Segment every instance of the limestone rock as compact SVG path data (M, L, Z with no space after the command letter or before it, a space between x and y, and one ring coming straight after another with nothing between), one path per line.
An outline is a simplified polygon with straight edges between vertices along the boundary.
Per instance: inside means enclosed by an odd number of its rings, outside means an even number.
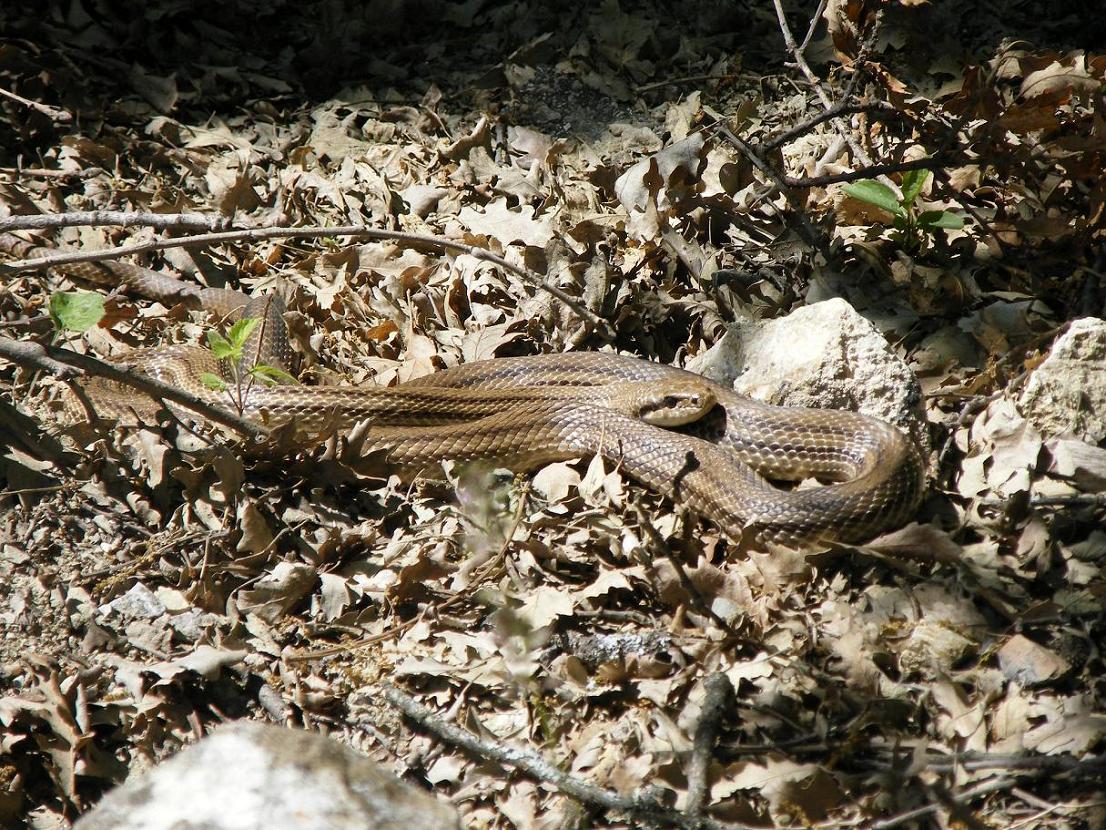
M1033 372L1018 399L1018 409L1038 430L1048 437L1069 434L1091 444L1098 444L1106 440L1106 321L1096 318L1082 318L1072 322L1067 331L1056 340L1048 356Z
M880 332L843 299L835 298L799 308L783 319L737 322L712 348L689 363L688 368L751 397L781 406L854 410L882 418L902 428L924 447L928 446L920 386L907 364L897 355Z
M320 735L256 723L242 722L222 728L141 776L118 787L74 825L74 830L267 830L447 830L458 826L457 814L430 795L404 783L369 760L333 740Z

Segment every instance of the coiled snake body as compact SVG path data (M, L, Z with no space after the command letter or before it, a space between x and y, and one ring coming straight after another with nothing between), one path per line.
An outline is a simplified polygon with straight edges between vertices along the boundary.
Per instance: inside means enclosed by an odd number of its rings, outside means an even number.
M732 538L807 547L831 540L861 541L907 520L918 505L924 486L924 463L918 449L900 430L880 420L852 412L782 408L759 403L686 371L631 357L601 353L570 353L489 360L455 367L392 388L276 386L252 384L238 401L245 417L270 427L293 419L305 441L368 419L363 450L382 452L394 468L411 476L431 469L444 460L487 460L518 469L598 453L618 463L629 476L717 523ZM191 296L220 313L248 304L243 314L264 316L259 352L266 363L281 365L289 348L279 307L229 291L193 288L165 275L124 263L66 265L67 273L99 282L122 283L145 296L170 302ZM202 371L228 371L204 348L172 346L143 350L138 363L146 373L227 408L227 392L212 391L200 378ZM102 415L132 408L135 397L105 383L90 383L86 390ZM796 480L811 477L835 484L785 491L765 479ZM18 250L9 237L0 240L0 249Z

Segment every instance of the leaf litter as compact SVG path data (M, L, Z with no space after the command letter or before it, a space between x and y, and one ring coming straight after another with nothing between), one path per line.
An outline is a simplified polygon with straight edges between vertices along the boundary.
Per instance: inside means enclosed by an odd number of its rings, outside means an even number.
M783 75L775 14L758 8L736 29L720 10L674 27L666 5L610 2L536 34L551 11L490 2L450 6L450 25L472 40L468 61L449 60L445 31L424 32L419 62L402 40L354 49L371 18L340 3L349 24L293 49L275 48L304 11L279 3L248 24L267 36L248 46L231 38L237 10L182 29L176 6L119 29L108 3L81 30L60 14L13 13L0 63L0 86L81 113L76 127L6 103L0 126L6 171L20 154L58 175L4 174L0 198L8 215L98 209L217 211L245 224L365 224L454 237L535 269L617 326L617 349L677 364L713 346L734 319L772 318L827 296L843 296L896 346L921 379L933 441L931 494L915 524L884 540L807 557L784 551L737 551L717 532L640 489L602 458L550 465L527 478L446 464L440 481L407 486L359 456L355 434L310 451L249 458L176 422L54 436L50 384L5 364L0 505L0 783L0 821L64 827L111 786L231 717L266 718L328 732L456 804L469 826L562 826L576 813L561 795L409 729L380 701L380 683L394 681L480 736L527 746L592 783L624 792L659 785L680 807L688 796L687 764L708 674L723 673L735 687L709 770L709 815L764 826L839 826L906 814L973 787L1012 779L969 805L989 825L1094 827L1102 795L1082 777L1041 776L1026 758L1079 763L1106 750L1102 674L1106 464L1101 447L1027 416L1019 396L1074 318L1101 316L1103 56L1037 42L998 47L973 19L950 41L924 4L896 4L866 62L868 94L890 105L892 118L856 116L847 127L878 160L911 159L946 149L948 130L973 154L939 171L918 196L924 210L972 211L965 228L942 231L911 255L892 242L882 217L829 183L797 188L791 202L708 124L722 120L753 147L819 111L816 99ZM150 265L285 295L305 381L391 384L472 360L603 344L581 338L573 313L485 261L378 242L327 239L167 251ZM111 300L100 324L64 344L112 358L135 346L202 341L210 323L183 308ZM780 146L781 173L799 178L857 168L849 155L824 161L838 134L822 122ZM47 318L52 291L86 288L28 273L5 277L0 305L4 321ZM829 4L830 34L812 46L836 67L853 66L862 4ZM63 228L53 238L67 246L93 248L144 238L146 230ZM793 230L796 209L824 227L837 260L832 266ZM626 826L600 813L595 826Z

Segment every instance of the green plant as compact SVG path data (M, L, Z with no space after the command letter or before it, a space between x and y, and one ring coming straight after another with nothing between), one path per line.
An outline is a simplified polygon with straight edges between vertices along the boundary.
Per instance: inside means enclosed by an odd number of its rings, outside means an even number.
M99 323L105 315L104 299L101 295L91 292L55 292L50 296L49 307L49 316L57 332L68 332L83 333Z
M243 385L246 381L257 380L267 384L274 384L282 382L296 382L294 378L282 369L258 361L243 370L243 364L246 346L253 332L261 322L260 318L246 317L238 320L230 328L225 336L213 329L207 332L208 345L214 356L226 364L240 410L244 397ZM208 388L217 391L231 391L231 385L222 377L210 372L202 372L201 379Z
M908 251L917 251L922 247L926 237L938 229L959 229L964 227L964 220L960 215L944 210L917 211L915 205L917 198L931 171L920 169L904 172L901 186L902 198L898 197L891 188L875 180L864 180L843 186L844 191L852 197L892 213L895 231L891 236Z

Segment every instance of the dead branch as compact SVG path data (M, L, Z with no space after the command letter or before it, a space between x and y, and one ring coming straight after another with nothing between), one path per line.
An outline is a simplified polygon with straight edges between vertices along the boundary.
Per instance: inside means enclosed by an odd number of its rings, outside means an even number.
M889 174L918 169L943 169L951 160L942 154L904 162L870 165L858 170L826 175L796 178L781 176L781 180L790 188L803 188L875 178Z
M268 433L234 413L206 402L173 386L154 379L73 351L32 342L0 337L0 358L35 371L42 371L63 381L70 382L89 377L101 377L138 390L157 400L165 400L181 405L212 421L225 426L244 436L255 439L264 439Z
M689 596L692 606L707 618L711 620L735 642L750 645L728 622L715 612L691 579L683 563L670 546L653 525L646 511L636 503L634 507L640 526L653 544L661 551L672 567L683 588ZM650 568L656 568L652 555L645 546L641 546L640 553ZM689 527L685 519L685 528Z
M640 85L637 88L637 92L641 93L671 86L677 86L692 83L702 83L716 81L721 82L735 79L741 76L739 74L731 73L725 74L710 74L686 76L671 78L656 82Z
M797 228L807 244L821 252L827 260L831 259L828 245L823 234L818 232L806 214L804 207L782 176L770 165L746 142L722 124L719 124L714 128L745 156L753 166L769 179L786 199L799 223Z
M794 60L795 64L806 78L826 110L833 108L835 104L823 87L822 82L811 69L805 58L803 50L809 39L805 39L803 49L797 45L788 23L780 0L772 0L786 48ZM833 119L832 124L840 137L849 147L855 159L870 168L873 164L866 152L845 125ZM882 18L878 14L876 26ZM811 31L816 27L812 20ZM821 160L816 170L823 165ZM894 186L893 182L888 181L887 184ZM848 100L852 93L843 100Z
M229 230L231 223L225 216L193 213L175 214L162 214L149 212L104 210L96 211L68 212L58 214L20 215L0 219L0 233L21 230L51 230L64 227L101 225L127 227L136 226L146 226L164 230L217 231Z
M0 88L0 95L4 96L40 113L44 114L52 120L59 123L70 123L73 119L73 115L68 111L25 98L4 88Z
M104 172L97 168L87 168L79 170L63 170L42 168L0 167L0 174L18 177L65 179L80 179L92 177Z
M704 682L706 692L701 708L693 739L693 747L687 768L688 792L685 809L692 816L700 815L706 803L709 790L709 769L723 712L733 707L734 691L732 683L725 674L717 673L708 677Z
M1000 777L982 783L976 786L950 796L949 801L957 805L965 804L982 795L1009 789L1015 785L1016 779L1012 777ZM939 800L932 803L900 813L894 816L873 823L867 826L866 830L889 830L925 816L930 815L940 809L943 803Z
M902 118L902 113L887 102L879 101L857 104L841 101L829 109L816 114L758 144L757 150L765 155L791 140L807 133L816 126L833 118L853 114L875 114Z
M313 238L329 236L354 236L368 239L394 241L413 246L422 246L465 254L493 264L514 274L535 287L545 291L566 305L589 326L607 339L614 339L615 333L607 322L590 311L580 302L530 269L515 265L486 249L435 236L348 225L335 227L313 226L301 228L263 228L236 230L171 239L163 238L91 252L80 251L68 252L0 264L0 274L12 274L27 270L87 262L100 262L132 254L138 254L178 247L204 246L223 243L251 242L288 238Z
M811 16L810 23L806 34L802 42L798 47L799 53L805 53L817 30L821 18L828 4L828 0L820 0L819 4L815 11Z
M389 702L417 724L453 746L457 746L482 759L518 769L530 777L556 788L560 793L588 805L622 814L634 821L689 830L754 830L747 825L719 821L678 811L661 805L657 792L650 787L629 796L592 785L563 771L537 754L482 739L439 717L395 686L385 685L385 696Z

